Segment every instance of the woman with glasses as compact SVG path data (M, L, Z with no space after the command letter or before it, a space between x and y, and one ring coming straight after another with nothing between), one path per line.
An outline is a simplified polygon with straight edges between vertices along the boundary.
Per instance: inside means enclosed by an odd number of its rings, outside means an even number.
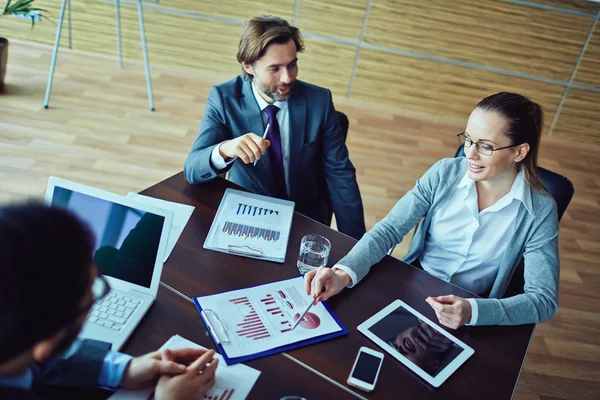
M452 295L426 298L442 325L455 329L463 325L512 325L544 322L556 314L559 273L558 244L558 220L555 202L537 176L537 159L543 123L543 112L540 106L523 96L512 93L499 93L482 99L470 115L465 132L458 135L459 144L463 145L466 157L440 160L419 179L414 188L401 198L387 216L373 227L333 269L322 268L305 275L306 291L318 301L324 300L357 283L412 229L423 219L416 231L404 261L420 267L432 275L461 287L484 298L465 299ZM514 271L523 258L524 262L524 293L502 299Z

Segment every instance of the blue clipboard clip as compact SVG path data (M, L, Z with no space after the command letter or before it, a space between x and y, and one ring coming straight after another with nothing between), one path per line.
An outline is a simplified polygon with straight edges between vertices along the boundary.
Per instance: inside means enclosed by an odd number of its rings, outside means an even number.
M205 309L200 312L207 325L217 344L226 343L230 343L225 327L218 316L213 310L209 309ZM221 333L225 340L221 340L216 330L213 326L208 315L209 312L213 315L216 322L218 323Z

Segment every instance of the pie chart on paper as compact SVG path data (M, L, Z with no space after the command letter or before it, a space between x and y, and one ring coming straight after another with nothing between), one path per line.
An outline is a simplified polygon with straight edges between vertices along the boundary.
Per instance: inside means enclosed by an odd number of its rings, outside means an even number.
M305 329L316 329L320 324L320 318L315 314L310 312L309 311L299 323L299 326ZM300 315L299 313L298 313L294 315L294 322L295 322L299 319Z

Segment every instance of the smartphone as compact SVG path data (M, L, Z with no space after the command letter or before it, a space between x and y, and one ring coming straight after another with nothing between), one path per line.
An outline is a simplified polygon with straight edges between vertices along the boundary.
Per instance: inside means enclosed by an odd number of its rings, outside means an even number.
M352 386L368 392L372 392L375 386L382 364L385 355L382 353L363 346L359 351L353 366L349 377L347 383Z

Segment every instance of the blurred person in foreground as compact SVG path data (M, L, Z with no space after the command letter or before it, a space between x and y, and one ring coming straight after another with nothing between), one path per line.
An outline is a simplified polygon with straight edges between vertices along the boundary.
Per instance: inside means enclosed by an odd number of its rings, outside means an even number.
M81 388L100 388L114 390L119 388L140 389L156 386L155 399L200 399L212 387L218 362L212 350L189 349L156 351L136 358L110 350L110 344L98 341L78 339L78 334L92 305L110 291L109 283L98 272L92 261L93 237L87 226L67 211L31 203L22 205L9 205L0 207L0 374L0 399L39 399L47 386L65 386Z

